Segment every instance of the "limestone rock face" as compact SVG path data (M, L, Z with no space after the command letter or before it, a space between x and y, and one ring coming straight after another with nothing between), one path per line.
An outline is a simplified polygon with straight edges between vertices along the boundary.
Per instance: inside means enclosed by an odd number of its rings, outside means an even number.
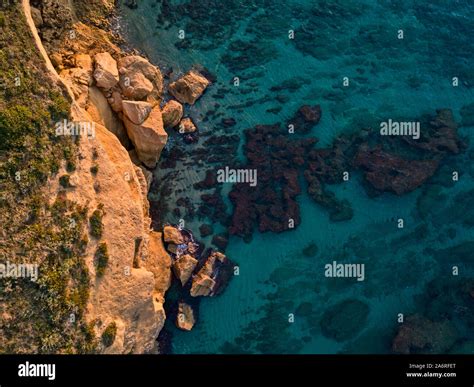
M102 92L95 86L93 86L89 88L88 101L86 105L86 110L95 122L104 126L110 131L115 134L122 144L127 147L130 143L122 121L114 114Z
M164 229L164 241L168 243L172 243L178 245L178 244L182 244L184 241L184 239L182 235L180 230L172 226L165 226Z
M103 217L103 232L102 241L108 245L110 260L104 274L100 279L95 277L94 255L97 247L96 243L88 243L85 260L91 274L91 285L87 311L87 321L100 321L103 327L112 321L116 322L117 330L115 341L110 347L105 348L102 352L115 354L134 353L147 353L156 351L156 339L165 321L165 314L161 300L156 296L157 290L166 288L166 280L160 286L161 278L169 277L171 263L166 261L167 254L157 254L149 235L150 220L144 210L145 204L139 177L136 172L125 149L111 132L101 125L96 123L96 136L94 141L84 139L80 141L80 152L83 157L79 158L75 174L77 178L76 188L66 193L67 199L75 202L82 206L89 205L92 211L102 202L107 215ZM71 116L75 121L89 121L93 119L75 104ZM100 172L94 177L89 171L91 166L96 163L100 165ZM140 262L150 263L150 267L133 267L134 257ZM47 195L54 201L55 195L53 190ZM131 176L128 181L122 177L127 173ZM100 190L95 190L94 186L100 186ZM141 241L137 250L137 241Z
M176 325L178 328L186 331L190 331L193 327L195 323L195 319L193 310L190 305L186 304L187 303L180 302L178 308L178 313L176 319Z
M152 105L149 103L141 101L122 101L122 109L127 118L135 124L140 125L148 118L152 109Z
M183 115L183 109L182 105L178 102L174 100L170 100L164 106L162 111L164 126L172 128L178 125Z
M160 97L163 90L163 80L161 72L144 58L134 55L130 56L127 56L119 60L120 85L125 97L133 99L143 99L154 92L156 97Z
M135 147L138 157L143 164L150 168L154 168L160 156L162 150L166 144L168 136L163 127L162 116L159 106L155 106L150 113L147 119L143 123L138 125L134 123L124 115L124 122L129 137Z
M179 132L182 133L193 133L197 130L196 127L193 122L190 118L183 118L179 124Z
M162 303L165 301L165 294L170 286L172 277L171 272L171 258L164 248L162 240L162 234L151 230L149 237L149 242L148 257L143 262L143 266L154 274L155 285L154 289L155 289L154 295L155 299Z
M112 57L107 51L103 53L99 53L95 55L95 66L94 77L96 81L98 87L105 89L111 89L118 83L119 79L119 75L116 61Z
M186 75L174 82L170 84L169 91L179 102L183 103L187 103L191 105L195 103L198 98L200 98L203 93L208 86L210 82L204 77L196 71L192 70L186 74Z
M173 270L176 276L181 282L184 287L185 284L190 278L195 268L198 263L197 259L188 254L185 254L178 258L173 264Z
M61 71L59 75L72 92L78 105L83 108L87 105L89 87L93 85L93 71L92 58L86 54L78 54L74 56L73 61L75 66Z

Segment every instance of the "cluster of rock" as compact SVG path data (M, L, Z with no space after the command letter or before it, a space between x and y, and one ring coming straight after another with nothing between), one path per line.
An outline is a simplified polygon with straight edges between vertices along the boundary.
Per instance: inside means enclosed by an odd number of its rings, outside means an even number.
M133 146L138 160L148 168L154 168L168 139L168 134L165 129L176 128L186 136L196 133L196 127L190 118L183 118L184 110L182 104L176 100L170 99L161 109L164 87L161 71L143 57L136 55L123 56L116 59L108 52L98 52L92 57L87 54L79 54L69 58L65 55L55 54L52 61L61 71L61 75L68 83L80 103L85 106L87 100L93 97L101 108L95 114L104 121L105 126L117 136L125 147L130 148L130 141ZM193 70L168 86L168 92L182 102L192 104L200 97L210 82L194 70ZM98 89L102 95L97 94Z
M257 170L258 182L256 188L244 183L235 184L228 197L235 206L228 232L249 239L256 223L260 232L270 231L281 232L297 226L300 222L299 207L295 199L300 192L299 176L302 171L308 185L308 192L312 199L329 211L330 219L334 221L350 220L354 214L349 201L338 199L334 193L326 189L327 185L340 183L354 170L362 170L371 194L390 192L400 195L410 192L419 187L435 174L443 158L450 154L457 154L463 147L463 143L458 139L457 126L449 109L437 110L437 116L423 124L424 129L420 140L414 140L408 136L386 139L373 132L362 130L359 134L338 137L329 148L316 149L312 147L318 140L314 137L300 137L292 138L279 124L271 125L259 125L246 132L245 154L248 162L241 168ZM289 122L294 125L294 133L306 134L321 120L321 109L318 105L312 106L305 105L300 108ZM198 183L198 188L206 188L215 183L209 174L205 179Z
M305 163L305 156L316 142L316 138L294 139L285 134L280 125L260 125L251 130L245 131L246 139L245 155L248 161L244 168L257 170L258 184L254 187L244 183L236 183L228 196L234 205L234 210L231 224L228 233L246 237L251 236L255 222L257 222L259 231L263 232L267 231L280 232L296 226L300 223L299 207L295 199L301 192L298 180L298 171Z
M169 135L165 132L161 109L159 105L163 87L163 79L160 71L145 59L139 56L127 56L122 58L117 62L108 52L95 54L94 78L98 87L102 90L112 109L122 119L128 136L134 146L138 159L147 167L154 168L167 141Z
M163 228L163 240L167 250L172 258L172 270L182 289L181 299L178 303L176 315L176 324L180 329L187 330L191 330L196 320L196 312L198 305L196 298L200 297L215 296L219 294L224 290L233 274L234 264L223 254L217 251L210 249L203 254L204 246L196 242L192 234L187 230L168 225Z

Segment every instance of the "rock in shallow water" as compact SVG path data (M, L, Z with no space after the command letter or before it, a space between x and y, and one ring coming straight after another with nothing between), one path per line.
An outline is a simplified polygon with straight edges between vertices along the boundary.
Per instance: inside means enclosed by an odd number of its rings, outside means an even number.
M191 105L195 103L198 98L200 98L203 93L210 83L207 79L197 72L192 70L186 74L186 75L174 82L170 84L169 91L176 99L182 103L187 103Z
M234 264L222 253L211 251L203 266L201 268L196 275L193 276L190 294L192 297L207 296L214 296L220 294L225 288L229 282L233 274Z
M183 302L180 302L178 308L178 313L176 317L176 326L180 329L186 331L190 331L193 327L195 323L195 319L194 312L191 306Z

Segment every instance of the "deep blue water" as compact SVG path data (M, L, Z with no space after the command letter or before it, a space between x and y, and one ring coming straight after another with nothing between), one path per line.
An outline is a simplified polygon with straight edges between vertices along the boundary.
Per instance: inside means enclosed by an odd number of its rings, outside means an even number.
M179 198L186 197L198 208L202 192L193 188L211 166L190 156L193 150L202 147L207 135L238 134L237 153L228 157L242 160L243 131L256 125L287 121L302 104L320 104L323 112L321 121L310 133L319 139L318 147L327 147L339 134L359 131L391 117L403 117L410 121L427 114L433 115L436 108L451 108L460 127L458 133L472 143L474 124L474 49L472 39L474 28L474 3L470 1L450 1L398 0L394 1L212 0L167 1L143 0L135 11L122 6L122 29L130 44L140 50L165 71L172 68L174 78L195 65L203 65L218 79L197 103L187 109L203 136L198 144L183 145L180 137L172 134L167 150L179 145L186 154L173 169L157 168L154 179L171 188L169 192L151 192L150 197L168 207L162 219L175 224L179 219L173 211ZM201 301L198 323L191 332L179 332L170 322L167 328L173 331L173 353L212 353L235 352L268 353L390 353L392 340L399 329L398 314L411 315L417 313L432 321L447 321L456 331L455 338L437 348L456 353L474 353L474 299L466 296L466 287L473 278L473 229L474 149L470 146L462 154L446 159L438 172L426 185L402 197L387 193L374 197L368 196L360 175L355 174L348 183L328 187L341 199L348 199L355 214L350 221L332 223L327 212L303 192L298 198L303 222L294 230L278 234L255 232L250 244L237 237L231 237L226 254L240 266L240 272L222 295ZM324 277L324 265L334 260L365 263L365 281ZM187 227L195 231L210 219L182 215ZM238 123L230 128L223 128L220 121L231 116ZM232 188L227 184L221 191L230 212L231 206L225 194ZM459 171L461 179L452 183L451 171ZM459 276L452 276L452 265L460 266ZM396 228L399 217L405 220L404 229ZM459 77L459 87L452 87L452 77ZM240 77L240 86L233 86L233 77ZM349 77L349 87L343 87L343 77ZM214 224L215 232L223 231L223 226ZM185 39L179 39L179 30L185 31ZM295 32L294 39L287 38L290 30ZM399 30L403 30L404 38L398 39ZM289 314L294 314L294 323L289 322Z

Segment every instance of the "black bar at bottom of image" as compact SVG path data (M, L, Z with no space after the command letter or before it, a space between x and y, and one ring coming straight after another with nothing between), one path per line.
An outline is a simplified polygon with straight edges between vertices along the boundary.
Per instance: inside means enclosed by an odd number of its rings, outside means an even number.
M432 386L474 386L474 356L468 355L332 355L143 355L80 355L76 356L56 355L0 355L0 386L5 387L26 385L49 386L95 385L99 383L107 383L104 385L131 383L132 386L139 386L154 380L159 384L170 381L181 385L188 382L222 385L231 382L259 380L282 382L284 378L293 378L295 384L299 384L304 380L314 381L316 385L329 386L341 382L353 383L362 385L366 382L377 383L382 387L391 385L398 386L423 385Z

